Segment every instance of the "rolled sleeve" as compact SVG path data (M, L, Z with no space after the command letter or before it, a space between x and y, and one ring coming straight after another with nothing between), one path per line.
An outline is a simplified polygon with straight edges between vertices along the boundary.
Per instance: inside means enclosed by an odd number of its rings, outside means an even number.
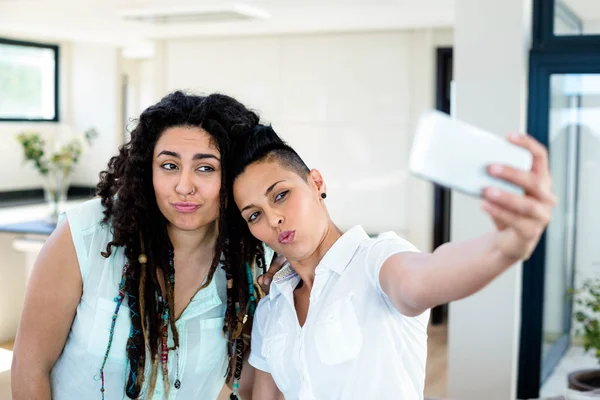
M383 265L392 255L405 252L419 252L419 250L412 244L399 236L393 232L381 233L376 239L375 238L369 247L366 259L367 261L367 275L379 293L389 302L389 299L386 293L382 289L379 277Z

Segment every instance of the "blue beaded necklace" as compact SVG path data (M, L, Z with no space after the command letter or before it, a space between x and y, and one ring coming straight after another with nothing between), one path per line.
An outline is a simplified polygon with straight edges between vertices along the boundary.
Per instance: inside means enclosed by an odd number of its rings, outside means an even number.
M101 380L101 387L100 391L102 400L105 400L105 381L104 370L112 344L117 317L125 295L126 274L129 264L126 264L123 270L118 295L114 299L116 305L112 318L107 347L100 370L99 380ZM168 377L168 371L167 367L168 359L168 352L169 350L167 345L168 335L169 311L168 303L159 295L158 298L159 308L162 308L162 313L161 320L162 324L161 333L161 361L163 373L163 377ZM174 285L174 254L172 250L169 253L169 278L171 285ZM174 384L175 388L179 389L181 385L179 378L179 359L178 348L175 348L177 359L177 369L176 380ZM147 260L147 256L141 253L138 259L139 263L145 267ZM133 333L133 327L130 331L130 338Z
M116 305L112 318L107 348L103 360L100 370L101 389L100 389L102 400L105 400L105 385L104 370L112 344L117 317L125 295L126 274L129 264L126 264L123 270L121 281L119 285L119 293L114 299ZM158 296L158 301L163 311L161 317L162 321L161 336L161 361L163 373L163 378L168 376L168 347L167 343L168 337L169 310L168 303ZM253 317L257 303L256 289L254 283L252 270L250 264L246 262L246 272L248 283L249 300L247 305L245 314L242 323L242 327L247 321L248 317ZM171 248L169 255L169 278L171 285L174 285L174 254ZM235 376L233 384L233 392L230 398L235 399L239 399L239 378ZM177 357L177 370L176 379L174 385L177 390L181 387L181 382L179 379L179 359L178 348L175 348ZM137 260L145 266L147 259L146 254L141 254ZM243 363L242 351L237 351L238 355L237 363ZM236 303L236 312L239 312L239 303ZM131 337L133 329L130 334Z

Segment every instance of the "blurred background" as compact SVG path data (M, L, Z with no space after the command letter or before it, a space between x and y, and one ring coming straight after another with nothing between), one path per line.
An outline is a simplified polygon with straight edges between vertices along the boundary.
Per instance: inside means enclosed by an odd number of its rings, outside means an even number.
M22 305L27 278L38 251L55 226L56 212L92 197L99 173L127 137L141 111L175 89L201 93L221 92L232 96L255 110L298 150L310 167L321 170L328 184L328 207L343 230L361 223L371 235L393 230L427 252L450 240L471 238L492 228L478 201L411 177L407 168L414 127L421 112L435 108L500 135L528 131L549 148L556 193L562 198L540 246L529 261L512 269L475 296L432 310L426 396L461 400L549 398L566 394L569 374L599 365L595 358L600 342L587 353L582 347L590 337L600 337L594 306L600 307L598 285L584 291L582 305L568 293L597 277L600 266L600 215L595 208L600 201L600 0L309 0L171 1L133 0L0 0L0 152L4 160L0 181L0 399L8 398L11 351Z

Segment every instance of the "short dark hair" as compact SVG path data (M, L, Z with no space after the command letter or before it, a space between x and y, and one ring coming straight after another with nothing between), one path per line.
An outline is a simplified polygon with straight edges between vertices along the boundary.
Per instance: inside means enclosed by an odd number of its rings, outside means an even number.
M237 137L233 136L233 144L229 159L230 160L228 177L231 187L235 181L246 169L250 165L256 163L276 161L285 168L294 172L306 180L310 171L306 164L294 149L281 139L270 125L266 125L258 124L249 132Z
M270 265L271 260L264 260L263 244L251 234L247 223L242 216L237 206L233 200L233 185L236 179L245 171L247 167L255 163L264 162L275 160L284 167L296 173L307 181L310 170L294 149L285 143L276 133L271 126L259 124L245 132L235 132L231 135L232 141L230 156L226 165L227 173L228 195L227 215L230 245L226 247L228 252L240 254L243 260L258 260L258 266L262 263L263 271L266 272L265 265Z

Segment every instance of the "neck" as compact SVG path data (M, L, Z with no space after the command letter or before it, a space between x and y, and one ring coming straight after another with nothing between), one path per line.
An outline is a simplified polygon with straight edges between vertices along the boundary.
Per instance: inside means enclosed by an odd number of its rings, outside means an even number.
M215 245L217 237L217 227L216 223L211 223L197 230L191 231L182 231L171 225L168 226L168 234L173 247L174 253L177 258L181 260L189 260L201 258L203 259L210 255L210 260L212 260Z
M315 271L318 265L327 252L342 235L343 233L330 219L327 228L314 252L309 256L303 259L289 260L291 265L303 281L303 289L311 292L315 277Z

